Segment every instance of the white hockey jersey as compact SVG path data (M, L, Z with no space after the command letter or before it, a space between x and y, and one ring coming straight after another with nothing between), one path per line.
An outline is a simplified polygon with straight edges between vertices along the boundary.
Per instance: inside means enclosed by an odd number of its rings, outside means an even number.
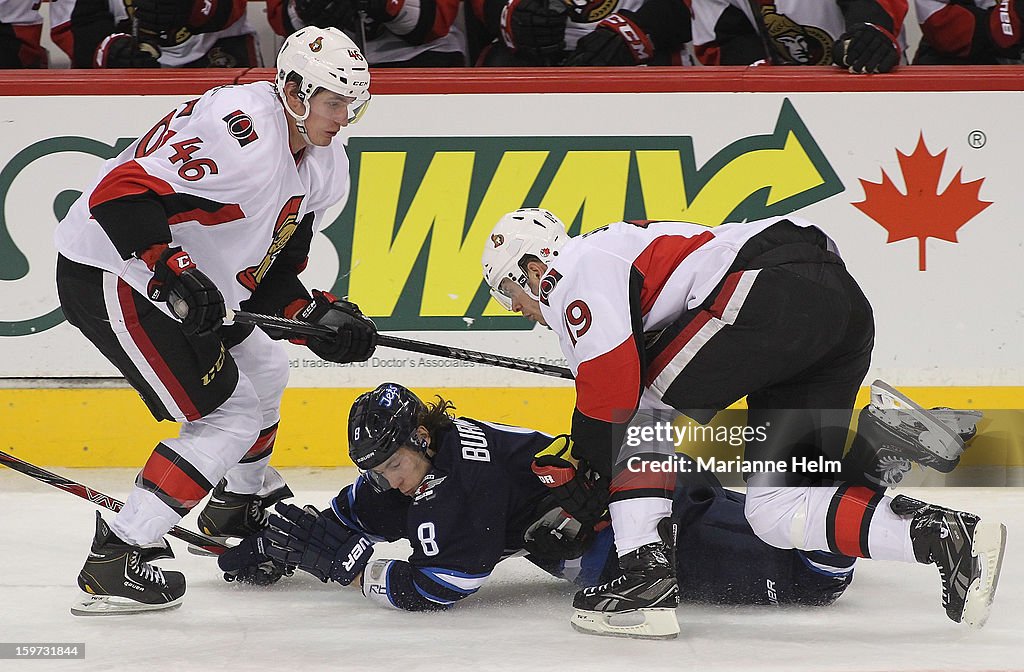
M315 213L314 232L321 226L325 209L347 198L349 186L348 158L340 139L325 147L307 146L297 163L289 148L286 113L270 82L218 87L177 107L118 156L105 163L98 178L84 192L56 228L55 240L58 251L69 259L115 273L144 296L152 273L139 258L124 259L90 212L91 206L134 194L155 194L167 215L173 246L180 246L221 291L228 307L238 309L239 303L249 297L308 212Z
M686 311L700 305L723 279L745 242L783 218L800 226L812 226L811 222L793 217L777 217L753 222L724 224L714 228L685 222L619 222L567 241L540 281L540 309L549 327L558 335L561 349L576 379L576 409L588 418L621 424L638 405L648 382L641 380L642 367L633 325L639 323L642 333L659 331ZM654 405L652 395L645 395L643 407Z

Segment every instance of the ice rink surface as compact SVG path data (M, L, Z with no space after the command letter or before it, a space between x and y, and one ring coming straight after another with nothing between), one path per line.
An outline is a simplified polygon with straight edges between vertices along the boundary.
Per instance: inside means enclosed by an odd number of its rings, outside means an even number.
M641 641L580 635L569 628L573 587L544 574L519 557L502 562L482 589L446 614L415 614L381 609L353 590L324 584L302 573L267 589L224 583L212 559L190 555L181 541L171 540L178 558L157 565L186 572L189 587L182 607L169 612L109 617L73 617L68 609L79 593L75 580L93 535L94 505L9 470L0 468L0 642L85 642L85 659L61 661L0 661L0 670L277 670L528 671L532 670L646 672L658 670L736 671L740 670L887 671L1024 671L1024 580L1019 559L1024 551L1024 488L906 489L905 494L972 511L1008 526L1008 545L992 617L983 630L973 631L948 621L941 607L939 578L935 567L859 561L853 584L834 606L823 608L727 608L684 604L678 611L682 634L673 641ZM354 476L352 469L284 471L299 503L323 505ZM135 476L130 470L54 470L122 500ZM406 558L409 547L395 544L376 546L374 557ZM194 530L195 511L182 524Z

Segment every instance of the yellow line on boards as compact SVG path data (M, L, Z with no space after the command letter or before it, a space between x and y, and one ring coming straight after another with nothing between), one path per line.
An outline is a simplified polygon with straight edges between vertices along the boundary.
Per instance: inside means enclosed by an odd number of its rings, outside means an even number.
M178 435L176 423L155 423L137 394L129 388L113 389L0 389L0 449L40 466L91 467L142 467L156 442ZM355 398L366 390L345 388L295 388L286 390L282 406L282 419L272 462L276 466L349 466L345 436L349 409ZM981 423L981 433L964 456L964 464L1024 465L1024 412L1013 412L1023 407L1024 387L900 387L902 391L926 407L939 406L992 410ZM438 393L456 404L456 414L555 433L568 431L575 397L572 387L531 388L414 388L415 392L428 403ZM858 408L867 402L866 387L858 399Z

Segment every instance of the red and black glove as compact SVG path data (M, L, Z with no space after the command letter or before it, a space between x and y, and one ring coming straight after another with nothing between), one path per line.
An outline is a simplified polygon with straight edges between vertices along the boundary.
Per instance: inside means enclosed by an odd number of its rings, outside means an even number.
M901 49L895 36L885 28L872 23L859 23L839 37L833 45L833 64L847 68L852 72L861 74L890 72L898 64L901 54Z
M558 437L544 449L535 455L531 468L540 481L548 488L558 505L574 518L585 528L592 528L606 514L609 495L607 483L601 482L597 474L591 470L583 463L578 463L571 455L572 442L569 436L563 435Z
M161 52L154 46L146 43L141 44L130 35L123 33L115 33L106 37L97 47L93 66L99 68L161 68L158 58Z
M211 280L197 268L189 255L179 247L171 247L162 243L150 247L137 255L153 272L153 278L148 282L147 293L150 300L166 302L174 315L181 319L183 331L188 334L206 334L221 326L226 313L224 299L221 293Z
M629 66L647 63L654 56L654 44L649 35L629 16L625 12L612 13L597 24L593 31L579 40L575 50L564 63L568 66Z
M502 9L500 16L500 31L503 42L510 48L533 56L544 56L560 54L565 51L565 32L568 16L568 5L561 0L509 0Z
M319 290L312 290L312 300L300 299L292 302L283 311L284 317L331 327L336 333L331 336L302 336L289 339L294 343L306 346L322 359L337 363L345 363L365 361L371 357L377 344L377 332L375 324L360 311L357 305Z
M1022 32L1022 17L1024 17L1024 0L1001 0L990 10L989 21L989 28L993 44L1005 55L1019 57L1021 49Z

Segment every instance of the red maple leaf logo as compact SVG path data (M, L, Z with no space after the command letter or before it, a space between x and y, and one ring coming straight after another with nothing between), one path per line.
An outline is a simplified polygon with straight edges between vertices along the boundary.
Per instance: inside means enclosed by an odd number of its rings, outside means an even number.
M961 180L962 169L958 171L943 191L939 194L939 182L947 149L934 156L930 154L921 135L913 154L907 155L897 150L900 167L906 187L906 193L902 193L883 170L880 184L860 179L865 195L864 201L852 204L888 231L888 243L916 237L919 241L919 271L926 271L926 239L930 237L957 243L957 230L989 206L991 202L980 201L978 196L984 177L966 184Z

